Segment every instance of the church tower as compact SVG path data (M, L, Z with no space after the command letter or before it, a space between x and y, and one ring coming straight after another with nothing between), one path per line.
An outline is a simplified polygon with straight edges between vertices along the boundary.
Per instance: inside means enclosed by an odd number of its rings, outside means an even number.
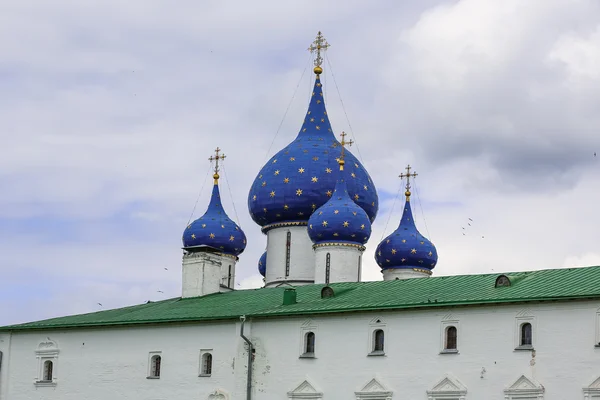
M309 218L308 233L314 244L313 248L315 253L315 283L352 282L360 281L362 257L365 248L364 244L368 241L371 233L371 223L366 212L355 203L348 193L344 168L345 164L345 144L352 145L352 141L345 142L346 133L342 133L341 148L341 154L338 160L340 173L332 197Z
M208 159L215 162L214 173L214 183L210 203L204 215L187 226L183 234L183 248L184 252L182 270L182 298L201 296L213 293L233 290L235 286L235 269L239 254L243 252L246 246L246 236L239 226L225 214L221 201L218 182L219 178L219 164L226 156L220 153L218 146L214 155Z
M276 286L283 283L297 285L310 284L315 281L315 252L307 231L308 218L332 197L340 173L337 161L343 148L333 134L328 114L324 102L323 87L320 77L323 71L323 52L330 46L320 33L308 49L315 54L314 67L315 80L312 95L303 124L295 140L278 152L265 164L257 175L249 191L248 205L251 216L256 223L262 227L262 232L267 235L267 250L265 280L265 287ZM348 194L358 206L364 210L370 223L374 221L378 208L378 199L374 184L366 170L351 152L347 151L345 157L348 179L346 183Z
M412 213L410 202L410 179L417 176L416 172L410 173L411 168L408 164L406 174L402 173L399 177L407 179L405 195L406 199L403 214L398 228L383 240L376 249L375 257L377 264L381 267L384 280L406 279L411 278L429 277L437 263L438 257L435 246L417 230Z

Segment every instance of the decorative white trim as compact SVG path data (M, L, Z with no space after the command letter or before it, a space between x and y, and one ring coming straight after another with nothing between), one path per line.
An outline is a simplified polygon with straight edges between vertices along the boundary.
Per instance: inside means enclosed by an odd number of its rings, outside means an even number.
M515 329L514 338L515 350L534 350L536 342L537 330L536 318L533 316L517 316L515 319ZM531 346L521 346L521 326L525 323L530 323L532 328L532 342Z
M355 392L356 400L391 400L392 398L393 392L389 390L375 378L373 378L360 390Z
M229 400L230 398L228 392L225 391L221 389L217 389L208 396L208 400Z
M37 387L53 387L57 385L58 358L59 350L57 343L49 338L41 342L40 342L35 352L38 365L36 377L33 384ZM44 364L48 361L52 362L52 380L44 380Z
M428 400L442 400L447 399L466 400L467 388L456 378L450 375L447 375L437 383L432 389L427 391Z
M295 389L287 393L289 399L314 399L318 400L323 398L323 393L318 391L313 384L311 384L308 380L304 380L303 382L298 385Z
M599 400L600 398L600 377L599 377L593 381L588 387L584 388L583 389L584 396L584 400Z
M387 347L388 334L387 329L387 324L382 317L375 317L370 321L369 325L367 346L367 354L370 356L385 356L385 350ZM384 342L383 351L374 351L375 339L375 331L382 330L384 334Z
M504 390L504 399L507 400L530 399L543 400L545 388L538 382L531 378L526 377L525 375L521 375L512 385Z
M440 350L440 354L458 354L460 347L460 340L461 336L460 331L459 321L455 319L456 320L445 320L441 322L441 327ZM457 338L456 349L452 350L446 349L446 330L452 326L456 328L457 332Z

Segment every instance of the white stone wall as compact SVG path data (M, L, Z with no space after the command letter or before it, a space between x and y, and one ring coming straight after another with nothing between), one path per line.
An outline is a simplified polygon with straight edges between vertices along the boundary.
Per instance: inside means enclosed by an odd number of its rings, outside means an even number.
M205 295L222 291L221 285L227 285L227 278L230 264L232 267L232 273L231 288L235 288L235 283L233 278L235 275L235 260L229 257L215 253L199 252L184 254L182 264L182 298L195 297Z
M544 400L571 400L584 399L583 389L600 376L600 348L597 348L600 301L450 308L415 311L376 312L255 320L246 324L246 332L255 345L253 400L280 400L301 384L304 392L322 392L325 399L356 399L355 391L376 387L391 392L394 400L427 400L427 392L448 375L466 387L465 400L504 400L504 390L523 375L539 382L545 389ZM206 399L217 390L227 393L230 399L245 399L247 353L239 334L240 323L231 321L196 324L126 328L50 331L14 333L10 347L10 363L6 363L7 335L0 333L0 346L6 352L0 378L2 400L11 400ZM38 344L48 338L56 342L60 351L56 371L57 383L55 387L35 387L33 383L37 368L35 354ZM535 358L530 351L516 351L518 322L523 320L532 322ZM440 354L443 347L442 332L449 323L458 327L458 354ZM148 352L162 351L162 376L155 380L146 379L148 368ZM198 377L200 349L213 349L213 374L209 377ZM385 333L385 356L369 356L374 329L383 329ZM301 358L304 336L309 330L316 334L315 358Z
M327 254L330 254L330 272L329 283L340 282L360 282L359 272L362 252L358 247L340 246L324 246L315 248L315 283L325 283L326 277Z
M314 283L315 271L315 262L314 253L312 249L313 244L308 235L306 226L278 227L267 232L267 261L265 282L267 287L275 285L283 281L289 282L298 285L310 283ZM287 232L291 232L290 261L289 275L286 278L286 250Z
M393 268L391 269L387 269L382 271L383 276L383 280L394 280L398 279L399 280L417 278L426 278L431 276L427 273L423 271L408 269L403 269L399 268L397 269Z

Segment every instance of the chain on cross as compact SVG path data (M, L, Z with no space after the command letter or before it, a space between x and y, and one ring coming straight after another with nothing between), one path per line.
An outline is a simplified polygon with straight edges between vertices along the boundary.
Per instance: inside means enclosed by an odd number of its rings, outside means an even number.
M341 138L341 142L340 140L341 148L341 154L338 160L338 161L340 165L340 170L343 170L343 167L345 163L344 159L345 155L345 147L346 145L350 146L355 142L352 140L346 141L345 138L348 135L344 132L340 133Z
M215 182L219 179L219 173L218 175L219 169L219 160L223 161L226 157L226 155L224 154L220 154L221 150L218 146L215 150L215 155L209 157L209 161L211 162L215 161L214 173L213 178L214 176Z
M323 62L323 58L321 52L325 52L330 45L323 36L321 32L319 31L315 40L309 47L308 50L312 53L317 53L314 61L315 71L316 73L318 68L320 69Z
M406 190L405 194L408 200L411 194L410 189L411 188L410 183L410 177L415 178L419 175L415 172L414 171L411 175L411 168L412 168L409 163L406 168L406 173L402 173L398 176L402 179L405 178L407 179L406 186Z

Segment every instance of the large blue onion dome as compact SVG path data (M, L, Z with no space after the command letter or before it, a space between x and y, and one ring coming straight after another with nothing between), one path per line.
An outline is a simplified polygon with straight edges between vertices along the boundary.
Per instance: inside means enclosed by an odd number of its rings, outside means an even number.
M219 191L218 180L219 175L215 173L215 178L210 203L204 215L188 225L183 234L183 245L184 249L190 249L202 247L207 247L215 249L220 252L229 255L237 256L245 250L246 244L246 236L239 226L232 220L228 216L225 212L222 205Z
M249 191L248 205L251 216L264 232L273 227L291 225L306 225L311 214L331 198L339 173L337 159L341 153L341 146L333 134L323 97L323 87L317 74L311 99L305 120L295 140L272 157L259 172ZM370 221L374 222L378 209L378 197L372 179L358 160L350 152L346 152L346 166L348 177L346 184L349 196L365 211Z
M265 251L260 258L258 264L258 270L260 274L264 277L266 276L266 269L267 255L267 251Z
M417 229L414 221L410 204L410 191L406 191L406 201L401 221L397 229L383 240L378 246L376 250L375 257L377 263L383 270L394 268L419 269L431 271L436 266L438 258L436 249L432 242L422 235Z

